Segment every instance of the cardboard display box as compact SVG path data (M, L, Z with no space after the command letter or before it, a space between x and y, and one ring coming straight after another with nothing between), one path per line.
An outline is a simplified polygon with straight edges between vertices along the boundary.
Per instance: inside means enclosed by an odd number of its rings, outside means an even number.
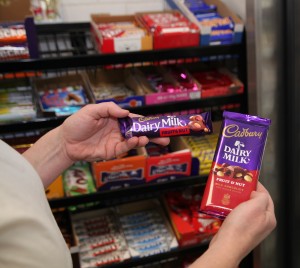
M153 49L162 49L173 48L188 47L199 46L200 38L199 33L199 29L195 23L185 18L182 13L177 10L167 10L169 11L140 13L136 13L136 17L139 22L147 29L149 33L152 33L153 41ZM182 29L182 30L174 28L174 29L169 28L166 32L162 31L165 30L160 26L155 29L151 28L145 21L143 18L143 15L151 14L158 15L168 14L169 13L181 18L182 20L186 20L189 29Z
M163 199L164 205L168 216L173 228L175 234L180 246L185 246L208 242L219 229L221 225L221 220L212 217L201 213L199 213L199 209L201 201L201 195L203 191L200 187L190 187L183 190L173 191L166 193Z
M105 161L95 162L92 163L92 168L97 189L100 190L105 190L118 189L145 183L146 155L144 147L136 149L137 155L125 157L123 158Z
M46 190L46 195L48 199L59 198L64 197L64 190L62 176L61 174L56 180L54 180Z
M172 137L170 144L171 152L163 155L157 156L147 156L146 174L145 178L147 183L152 182L162 182L176 179L181 177L190 176L192 171L192 157L191 152L186 146L181 137Z
M102 53L110 53L123 52L145 50L152 50L153 45L152 44L152 37L136 19L135 15L120 15L98 14L91 14L91 29L94 40L96 44L97 50ZM98 29L97 24L102 23L116 23L119 22L132 22L145 31L145 35L141 37L133 37L127 36L115 38L103 38L100 30Z
M84 101L88 103L93 103L95 102L91 93L88 82L84 78L82 74L78 73L79 74L72 74L63 76L47 78L33 78L32 82L35 92L38 109L40 113L44 116L54 116L69 115L78 110L86 104L74 105L71 105L72 108L69 109L67 105L61 107L67 107L66 109L58 112L45 110L40 95L47 91L52 94L53 93L62 92L56 89L64 89L70 86L81 86L83 90L84 94L86 98ZM73 98L73 94L68 94L66 90L65 96L59 97L53 96L47 100L50 104L53 103L55 104L64 101ZM74 96L75 99L78 96Z
M10 21L24 21L25 17L32 14L30 9L31 5L30 0L14 0L12 1L6 1L5 0L6 4L1 4L0 7L0 20L1 22Z
M200 163L199 168L198 174L202 176L204 175L208 175L210 171L214 154L215 152L217 142L219 134L219 130L215 130L213 126L214 132L213 134L202 136L186 136L182 137L183 140L188 148L191 150L193 159L195 158L198 159L199 163Z
M201 98L207 98L212 97L225 96L237 94L242 94L244 91L244 85L238 77L233 73L226 68L222 67L218 67L213 65L211 65L209 69L207 66L202 66L196 63L195 64L191 64L185 65L185 67L188 71L201 86ZM220 85L210 88L205 88L205 85L201 84L201 81L197 79L197 76L202 73L208 73L211 72L217 72L221 74L225 74L223 75L231 80L231 84L224 83L224 85Z
M200 46L218 45L220 43L212 42L211 39L212 30L210 26L204 26L200 23L196 17L187 7L182 0L167 0L167 1L171 7L177 9L181 12L191 21L198 25L200 32ZM205 0L205 3L209 5L215 5L217 8L217 13L223 17L231 17L234 23L234 29L232 41L232 44L238 44L242 42L243 35L244 29L244 24L240 17L230 10L222 1L218 0Z
M88 72L84 74L87 78L87 82L89 83L89 87L96 103L106 102L108 101L112 101L119 105L120 107L124 108L128 108L137 107L145 105L145 90L138 83L134 76L129 75L129 71L126 69L120 68L122 69L114 69L110 70L104 69L98 69L95 71ZM109 87L115 87L120 85L125 88L125 87L133 91L136 95L126 97L102 99L97 98L95 93L96 91L100 92L105 90L109 91Z
M166 69L160 66L144 66L146 67L135 68L131 69L131 74L138 82L140 86L146 91L148 91L147 95L145 95L145 105L151 105L171 102L175 102L187 100L198 99L201 97L201 90L185 90L181 92L175 92L171 93L167 92L156 92L156 90L150 83L147 79L147 73L154 73L156 72L163 76L164 82L171 83L175 88L179 84L167 73ZM198 85L198 88L201 89L201 85L195 80Z

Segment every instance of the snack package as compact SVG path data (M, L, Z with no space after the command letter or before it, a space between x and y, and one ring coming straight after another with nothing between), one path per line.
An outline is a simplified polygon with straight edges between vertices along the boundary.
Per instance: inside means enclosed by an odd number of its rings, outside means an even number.
M96 191L96 190L93 179L88 162L77 162L63 172L63 179L65 190L66 196L75 196L79 195L92 193Z
M26 59L30 58L29 52L28 48L26 44L10 44L8 45L0 46L0 61L15 60L22 59Z
M57 116L69 115L79 110L83 106L89 102L86 95L85 90L80 84L76 86L71 86L63 88L44 90L39 91L39 95L41 104L44 111L49 112L55 112Z
M216 12L217 8L216 5L210 4L209 5L204 2L205 1L199 0L184 0L184 4L190 11L196 15L199 14L203 14Z
M237 205L244 201L249 200L251 192L256 189L262 160L268 132L272 120L250 115L224 111L223 114L223 121L213 161L201 204L200 211L203 213L221 218L225 218Z
M161 137L179 136L194 135L198 136L212 133L211 112L204 112L204 113L191 115L167 116L160 116L138 117L132 117L120 118L119 121L120 128L122 135L126 138L130 138L134 136Z
M26 31L23 24L21 23L12 23L10 24L0 24L0 44L22 43L25 43L27 40Z
M21 23L15 22L10 23L1 23L0 26L0 61L16 60L21 59L26 59L30 58L27 41L26 31L24 25Z

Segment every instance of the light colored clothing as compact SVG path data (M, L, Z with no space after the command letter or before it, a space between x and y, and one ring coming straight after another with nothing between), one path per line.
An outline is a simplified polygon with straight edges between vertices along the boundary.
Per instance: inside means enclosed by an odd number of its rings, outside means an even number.
M0 268L72 268L72 262L70 252L66 244L54 218L45 195L44 188L40 178L34 169L24 157L13 149L7 144L0 140Z

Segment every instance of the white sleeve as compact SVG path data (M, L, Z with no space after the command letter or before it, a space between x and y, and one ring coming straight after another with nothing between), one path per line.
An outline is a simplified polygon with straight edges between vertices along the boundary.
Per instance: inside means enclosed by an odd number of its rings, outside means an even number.
M1 209L0 218L0 267L11 268L42 268L72 268L72 262L70 253L54 218L48 203L41 180L33 168L21 155L0 140L0 205Z

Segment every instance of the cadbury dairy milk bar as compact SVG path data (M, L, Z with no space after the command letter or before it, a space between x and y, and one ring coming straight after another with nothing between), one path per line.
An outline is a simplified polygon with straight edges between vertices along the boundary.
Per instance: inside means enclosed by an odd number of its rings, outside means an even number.
M189 115L181 115L159 116L138 117L134 117L118 118L119 122L120 128L122 135L126 138L130 138L136 136L146 136L150 138L157 137L184 136L190 135L194 135L198 136L212 133L211 112L205 112L204 113Z
M221 218L225 218L230 212L234 208L240 203L249 199L252 191L256 189L265 146L268 132L271 120L266 118L225 111L223 113L223 122L211 168L201 204L200 211L207 214Z

